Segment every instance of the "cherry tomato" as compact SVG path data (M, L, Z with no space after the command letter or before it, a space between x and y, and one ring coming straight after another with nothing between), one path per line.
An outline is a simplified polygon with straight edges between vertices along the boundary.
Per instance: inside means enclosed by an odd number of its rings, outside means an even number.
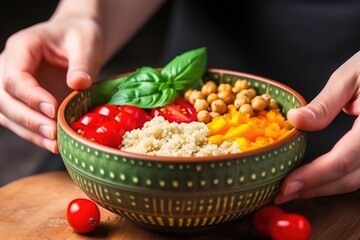
M86 134L85 132L84 136L89 139L95 140L96 142L106 146L109 146L114 148L118 148L121 144L123 136L125 131L122 127L117 121L113 120L109 120L107 121L102 123L99 127L95 129L95 132L90 131Z
M119 106L119 112L116 117L115 115L115 120L119 122L123 128L127 131L142 127L145 122L151 119L151 116L144 110L138 107L134 106Z
M188 123L193 121L197 121L196 111L194 107L183 99L179 98L176 98L173 103L164 106L159 108L155 108L151 110L151 115L154 116L163 116L167 121L171 122L175 122L179 123L184 122Z
M71 201L68 206L67 211L67 218L68 222L75 231L79 233L87 233L91 232L95 230L99 224L100 218L100 212L98 207L93 201L83 198L78 198Z
M82 116L79 120L75 121L71 126L72 129L77 132L81 135L83 135L84 132L91 128L93 128L97 127L103 122L106 120L106 117L97 113L86 113L86 114Z
M85 138L103 145L116 148L120 147L124 133L127 131L142 127L145 122L151 119L151 115L144 110L135 106L118 106L110 104L104 104L94 108L88 113L84 115L78 120L74 122L71 126L72 129Z
M269 232L269 227L270 221L274 218L284 214L286 213L278 206L273 204L268 204L259 208L255 213L253 217L253 224L256 231L259 235L266 236L268 237L270 235Z
M98 106L92 109L91 112L97 113L110 118L114 118L119 112L119 110L117 106L112 104L104 104L99 106Z
M271 220L269 226L270 237L274 240L307 240L311 237L312 229L310 222L303 216L299 214L293 213L287 213L276 217Z

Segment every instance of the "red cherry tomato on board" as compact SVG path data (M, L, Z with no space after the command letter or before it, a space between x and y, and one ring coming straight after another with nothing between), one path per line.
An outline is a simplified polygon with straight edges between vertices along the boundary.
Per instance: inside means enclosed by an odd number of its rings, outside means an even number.
M189 103L184 100L185 99L178 98L176 99L175 99L173 103L166 105L162 107L152 109L151 111L151 115L154 116L163 116L167 121L171 122L175 122L179 123L184 122L188 123L193 121L197 121L197 116L195 108Z
M266 236L268 237L270 235L269 230L270 221L274 218L279 216L285 214L285 210L284 212L279 206L272 204L268 204L261 207L257 210L253 216L253 224L256 231L259 235Z
M293 213L286 213L272 219L269 225L269 230L270 236L272 240L307 240L311 237L312 229L310 222L303 216L299 214Z
M83 198L79 198L71 201L68 206L67 211L67 218L68 222L75 231L79 233L87 233L91 232L95 230L99 224L100 218L100 212L98 207L93 201Z

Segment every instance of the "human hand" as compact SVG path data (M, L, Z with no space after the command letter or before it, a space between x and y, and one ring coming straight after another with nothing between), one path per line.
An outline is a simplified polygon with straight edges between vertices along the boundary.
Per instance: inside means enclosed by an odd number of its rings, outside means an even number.
M298 198L311 198L321 196L332 195L350 192L359 189L360 185L360 99L360 52L358 52L347 61L334 72L326 85L316 98L311 101L307 106L297 109L293 109L289 111L287 116L289 120L296 128L307 131L316 131L325 128L336 116L341 110L351 115L357 116L352 128L340 139L330 151L293 171L284 181L281 186L280 193L275 202L279 204Z
M51 20L18 32L9 38L3 51L0 56L0 124L16 133L21 137L55 153L58 153L56 138L56 114L59 101L72 89L78 90L88 88L98 72L102 63L100 31L96 23L90 20L78 18L70 19Z

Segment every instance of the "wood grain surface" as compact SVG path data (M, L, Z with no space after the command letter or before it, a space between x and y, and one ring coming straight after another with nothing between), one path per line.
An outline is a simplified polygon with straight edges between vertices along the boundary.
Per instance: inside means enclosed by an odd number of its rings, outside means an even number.
M0 188L0 239L14 239L18 240L27 239L117 239L144 239L155 240L188 239L202 240L221 239L261 239L255 234L251 224L251 214L231 223L221 225L207 232L194 235L174 236L164 235L143 230L124 218L101 208L101 222L99 228L93 233L86 235L80 235L74 232L67 222L66 217L66 209L68 204L72 199L86 196L73 182L66 172L52 172L23 178ZM299 213L308 217L313 227L313 233L311 239L318 240L360 240L360 191L352 193L308 200L296 200L281 206L287 211Z

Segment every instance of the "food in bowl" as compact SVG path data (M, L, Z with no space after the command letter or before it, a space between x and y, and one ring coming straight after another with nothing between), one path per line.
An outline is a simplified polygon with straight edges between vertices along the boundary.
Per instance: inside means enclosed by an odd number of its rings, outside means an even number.
M143 68L124 79L120 82L116 91L111 97L110 102L96 107L73 123L71 127L82 136L92 141L126 151L144 154L168 156L201 156L238 153L259 148L276 141L287 134L292 128L281 112L275 99L268 93L258 95L255 89L250 87L246 79L237 79L233 85L229 83L222 83L218 85L213 81L201 82L198 73L195 78L189 74L186 78L182 77L181 81L193 83L177 89L182 94L174 94L169 100L161 92L160 101L149 103L141 99L150 99L159 98L162 87L158 82L157 78L166 78L162 75L152 76L159 74L157 70L148 67ZM197 56L203 62L204 49L198 49L186 53L176 58L178 60L183 58L187 59L188 55L193 52L197 52ZM188 61L187 70L197 67L196 61ZM148 87L150 93L137 92L137 88ZM127 92L130 85L133 89L128 96L122 92ZM200 85L200 89L194 89L192 85ZM131 86L130 82L135 82L135 86ZM165 89L173 89L166 85ZM175 86L178 82L171 83Z
M156 117L144 124L143 128L130 131L125 133L122 145L121 150L135 153L162 156L203 156L227 154L236 153L240 152L239 146L234 142L224 142L220 145L209 143L207 135L208 136L209 131L207 127L204 123L195 121L188 123L183 123L169 122L162 117Z
M58 136L59 150L67 170L74 181L90 198L101 206L128 219L137 225L145 228L163 233L190 233L203 231L223 223L235 220L272 201L278 192L281 182L290 172L301 164L306 147L306 134L294 128L278 140L263 147L238 153L204 156L161 156L135 153L118 149L87 140L71 128L72 124L95 107L107 103L111 97L103 97L109 92L117 92L107 84L123 80L114 81L110 79L95 85L89 89L80 92L74 91L61 103L58 113ZM306 102L302 96L289 87L270 79L246 73L221 69L206 69L202 76L204 83L213 81L219 85L224 82L233 85L239 79L245 79L251 88L255 89L259 95L267 93L276 100L283 116L292 108L302 107ZM120 79L116 75L115 80ZM152 102L146 101L146 105Z

